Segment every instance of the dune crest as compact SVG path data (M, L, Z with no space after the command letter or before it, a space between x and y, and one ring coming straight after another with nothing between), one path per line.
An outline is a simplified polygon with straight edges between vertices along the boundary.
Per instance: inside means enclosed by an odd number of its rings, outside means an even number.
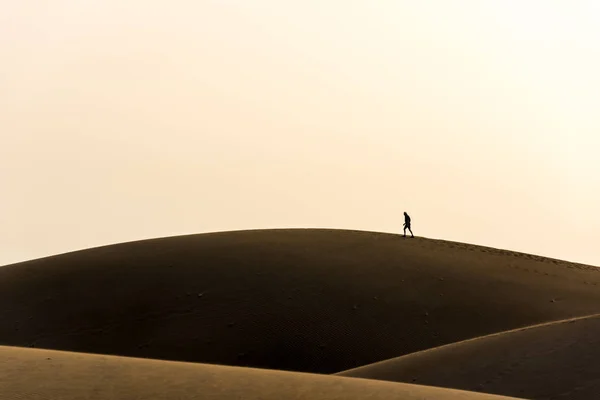
M587 317L575 318L491 335L431 349L342 372L335 375L400 382L417 382L421 384L536 399L559 399L582 400L596 398L600 390L600 362L600 314Z

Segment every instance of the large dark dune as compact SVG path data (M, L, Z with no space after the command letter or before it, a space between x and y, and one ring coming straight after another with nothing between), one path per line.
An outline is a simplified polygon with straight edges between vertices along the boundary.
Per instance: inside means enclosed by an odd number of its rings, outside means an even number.
M470 338L534 324L600 312L600 273L592 267L482 247L427 239L404 239L397 235L335 230L266 230L197 235L150 240L103 247L0 267L0 344L141 357L325 373L336 372Z
M600 316L595 316L566 320L488 336L431 349L340 373L341 376L369 378L401 382L417 382L421 384L521 397L531 399L556 400L560 399L579 400L600 398Z

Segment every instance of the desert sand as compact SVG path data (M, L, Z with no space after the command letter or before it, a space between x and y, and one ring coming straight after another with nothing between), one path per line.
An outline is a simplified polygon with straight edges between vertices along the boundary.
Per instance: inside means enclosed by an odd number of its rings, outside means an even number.
M112 399L119 400L142 399L209 399L213 400L252 399L263 400L340 399L463 400L500 400L509 398L413 385L300 373L163 361L10 347L0 347L0 398L7 400L46 399L79 400Z
M338 375L404 382L416 382L426 385L499 393L533 399L568 399L573 400L596 399L600 394L600 316L596 315L546 324L488 336L424 351L344 372Z
M330 374L364 367L387 359L392 363L420 355L424 349L436 352L450 344L528 326L600 313L600 274L595 267L502 250L425 238L405 239L398 235L358 231L300 229L245 231L184 236L140 241L96 248L0 267L0 345L22 347L10 350L24 359L39 353L25 347L154 359L150 365L193 367L159 360L165 360L244 367L240 369L220 369L214 365L198 367L223 372L222 385L237 373L265 377L275 373L251 368ZM454 370L457 375L437 380L425 375L406 377L392 369L392 378L403 381L514 395L513 385L460 381L460 367L450 363L438 366L437 371ZM69 354L71 372L80 361L82 371L90 370L99 358ZM72 379L86 388L97 385L95 373ZM344 378L341 385L383 385L356 378ZM19 370L33 381L41 364ZM304 382L317 379L317 375L291 374ZM109 370L128 360L122 357L111 360ZM10 365L4 365L3 374L15 373ZM566 389L572 382L566 378L559 390ZM173 380L179 372L163 372ZM126 390L142 391L141 384ZM516 333L506 333L507 344ZM487 362L494 367L496 361L490 356ZM410 390L401 384L393 390ZM563 379L549 374L548 379Z

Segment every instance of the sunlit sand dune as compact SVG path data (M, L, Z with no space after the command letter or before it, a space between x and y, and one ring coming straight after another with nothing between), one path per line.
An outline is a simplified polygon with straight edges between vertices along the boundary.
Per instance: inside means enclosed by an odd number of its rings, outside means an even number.
M22 400L45 399L78 400L82 399L97 400L111 399L115 400L152 399L162 400L191 399L231 400L235 399L262 400L312 400L355 399L386 400L390 399L413 400L499 400L508 398L451 390L412 385L310 374L174 362L30 349L0 347L0 397L4 400Z

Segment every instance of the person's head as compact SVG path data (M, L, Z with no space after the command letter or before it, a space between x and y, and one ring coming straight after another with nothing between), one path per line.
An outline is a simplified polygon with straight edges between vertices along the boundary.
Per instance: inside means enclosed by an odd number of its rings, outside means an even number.
M407 212L404 212L404 215L407 215Z

